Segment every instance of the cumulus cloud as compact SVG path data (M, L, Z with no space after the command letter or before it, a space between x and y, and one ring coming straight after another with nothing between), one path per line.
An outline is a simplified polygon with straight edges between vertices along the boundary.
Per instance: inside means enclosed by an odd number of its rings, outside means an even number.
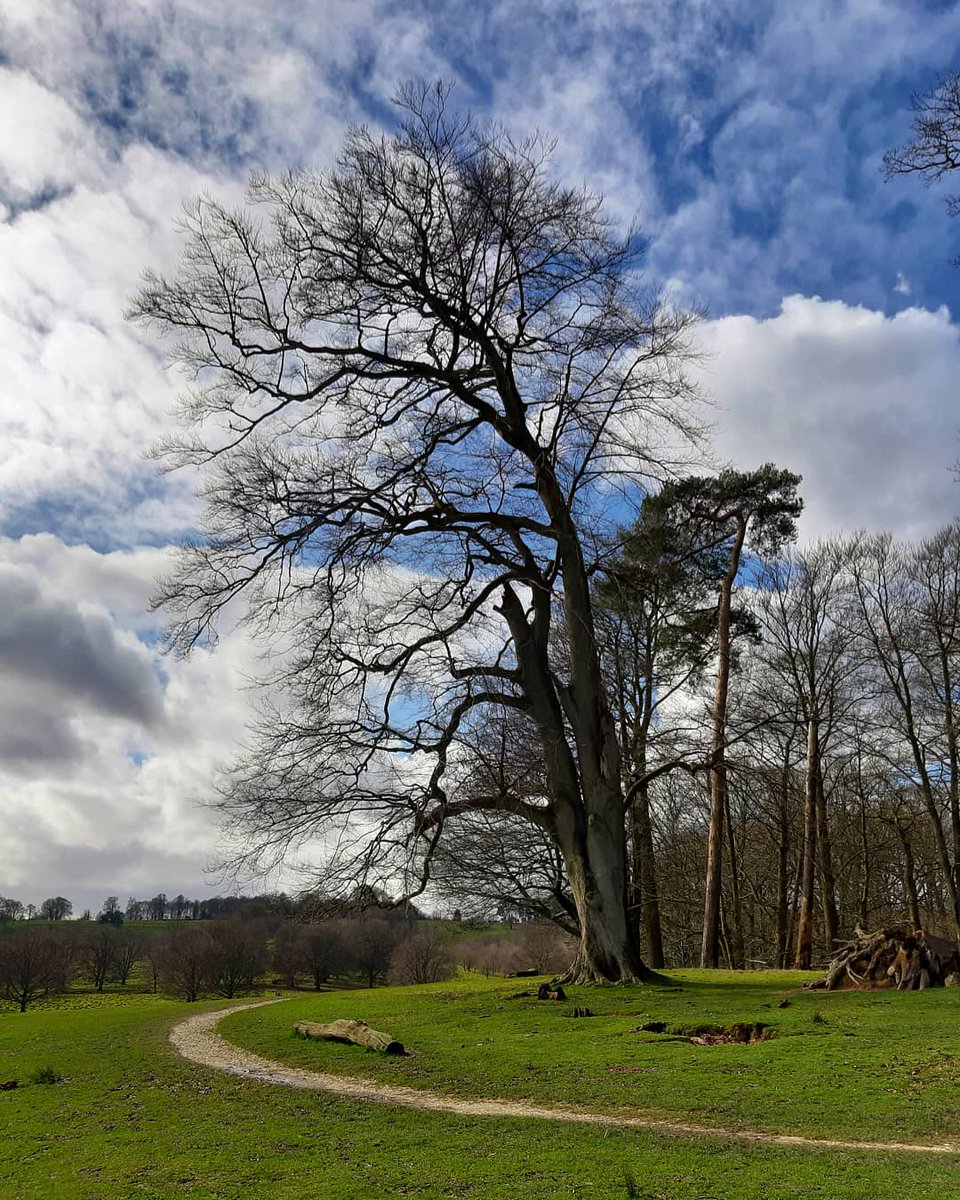
M211 798L216 771L233 757L245 733L248 696L245 683L258 671L257 652L242 635L227 631L216 654L200 651L187 663L157 658L158 619L146 613L147 598L166 556L154 549L101 553L47 535L0 540L0 822L6 834L0 844L0 893L36 899L52 889L72 897L79 906L98 903L108 891L154 889L203 891L211 884L205 870L216 857L219 837L214 816L198 802Z
M803 474L806 509L802 526L805 537L864 527L914 538L931 532L955 517L960 501L953 469L957 456L956 380L960 374L960 334L945 310L907 309L893 316L840 302L794 296L786 298L778 315L765 320L747 316L730 317L705 324L701 341L711 358L702 376L718 403L717 452L745 469L770 460Z
M20 706L26 691L34 693L38 705L51 712L55 704L69 710L80 703L104 714L121 717L148 727L158 721L161 712L160 689L147 652L135 638L120 636L105 610L80 607L73 599L46 593L39 580L0 564L0 671Z

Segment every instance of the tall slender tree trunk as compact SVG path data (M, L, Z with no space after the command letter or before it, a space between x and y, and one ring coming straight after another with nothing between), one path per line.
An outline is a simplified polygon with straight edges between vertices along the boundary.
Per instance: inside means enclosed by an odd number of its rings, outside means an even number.
M949 801L952 836L954 890L960 894L960 756L953 699L954 691L953 687L949 648L943 643L943 635L938 630L938 639L940 643L940 661L943 684L944 724L947 740L949 771Z
M812 964L813 929L814 923L814 894L817 838L817 766L819 758L818 729L816 715L810 715L807 724L807 752L805 780L803 856L800 895L800 907L795 958L795 965L797 969L809 970Z
M745 965L745 954L743 932L743 919L739 857L736 842L736 830L733 822L729 804L729 790L725 789L726 810L724 816L724 821L727 837L727 849L729 862L730 902L726 907L727 919L727 930L730 964L733 969L743 970Z
M788 816L789 794L789 754L781 773L781 785L778 821L777 872L777 909L776 954L777 966L782 969L787 966L789 950L789 821Z
M859 924L862 929L869 929L872 859L867 823L867 808L862 788L858 788L860 801L860 819L859 823L861 843L861 865L862 873L859 904ZM858 784L860 773L858 764Z
M908 832L897 819L894 824L903 855L904 871L904 884L907 897L909 917L912 926L916 931L923 928L921 917L913 851Z
M729 687L732 595L746 534L746 518L738 517L736 535L726 573L721 586L718 604L718 660L712 720L710 757L710 809L705 886L704 917L700 967L717 967L719 963L719 947L724 819L728 806L728 788L725 755L727 698Z
M652 827L650 812L648 787L644 783L638 790L632 804L630 814L633 875L631 905L635 912L639 912L640 924L645 940L649 965L654 969L660 969L665 965Z
M836 900L836 885L832 859L832 849L823 779L823 775L818 746L818 753L816 765L816 813L818 856L821 890L821 904L824 921L824 941L828 957L832 957L833 952L839 942L839 921Z

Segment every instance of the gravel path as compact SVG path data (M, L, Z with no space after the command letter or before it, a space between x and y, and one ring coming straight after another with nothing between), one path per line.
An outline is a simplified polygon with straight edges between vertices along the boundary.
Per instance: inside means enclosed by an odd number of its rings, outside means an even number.
M175 1049L186 1059L213 1069L274 1084L303 1089L325 1091L351 1099L468 1116L537 1119L619 1128L628 1128L695 1137L716 1137L778 1146L947 1155L960 1155L960 1143L925 1144L817 1138L733 1128L724 1128L635 1115L601 1113L497 1099L472 1100L357 1078L303 1070L261 1057L225 1041L216 1031L217 1024L225 1017L240 1010L282 1002L275 1000L244 1004L192 1016L173 1027L168 1038Z

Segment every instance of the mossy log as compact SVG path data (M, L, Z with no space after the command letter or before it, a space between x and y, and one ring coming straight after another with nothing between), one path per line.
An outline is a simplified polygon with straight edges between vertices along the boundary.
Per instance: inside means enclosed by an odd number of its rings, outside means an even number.
M406 1052L403 1045L388 1034L371 1028L362 1020L339 1019L326 1024L304 1021L295 1025L295 1032L302 1037L358 1045L389 1055L404 1055Z

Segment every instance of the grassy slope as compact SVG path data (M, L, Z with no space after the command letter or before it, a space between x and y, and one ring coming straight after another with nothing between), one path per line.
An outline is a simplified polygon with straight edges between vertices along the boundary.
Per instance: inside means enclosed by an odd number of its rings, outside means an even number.
M650 1198L722 1196L727 1200L893 1197L921 1188L952 1195L960 1159L764 1149L718 1139L701 1140L556 1126L546 1122L465 1119L364 1105L211 1073L175 1058L164 1041L170 1024L199 1007L134 996L82 999L21 1014L0 1012L0 1080L20 1078L21 1087L0 1094L0 1196L28 1200L103 1200L141 1196L156 1200L185 1196L206 1200L307 1200L394 1196L526 1200L533 1196L625 1198L627 1171L637 1179L637 1195ZM421 1082L429 1083L433 1055L444 1061L483 1026L497 1031L496 1015L466 1017L461 1005L439 997L459 988L430 989L412 1040L422 1054L389 1067L415 1067ZM229 1021L231 1036L264 1049L275 1038L292 1061L306 1050L330 1068L340 1048L299 1044L288 1035L296 1016L344 1009L343 996L296 1000ZM590 1086L604 1025L638 1018L565 1019L558 1004L548 1017L541 1004L527 1051L503 1056L537 1072L550 1021L564 1022L555 1046L571 1044L587 1061L579 1086ZM925 1009L926 997L893 997L904 1004L895 1015L883 1008L889 1038L928 1029L957 1010L950 993L939 992ZM625 1005L668 1016L666 1005L684 1009L675 993L635 995L609 990L584 997L597 1012ZM351 1013L361 998L366 1017L412 1010L413 993L396 989L349 996ZM500 1078L489 1042L484 1055L488 1072L474 1084L467 1084L461 1062L459 1091L484 1091ZM471 982L466 1007L496 1006L505 988ZM384 1071L381 1059L345 1048L340 1068ZM50 1086L25 1082L33 1071L50 1063L68 1082ZM894 1069L864 1082L881 1091L912 1069ZM749 1095L750 1066L732 1065L742 1091ZM633 1104L648 1091L646 1075L632 1077ZM829 1037L794 1039L811 1052L830 1043ZM761 1047L718 1048L721 1054L757 1054ZM520 1023L528 1034L529 1016L511 1017L499 1029ZM689 989L680 998L707 1000L710 993ZM515 1090L537 1095L537 1085L525 1079ZM736 1002L728 983L730 1009L753 1008ZM892 1039L887 1062L901 1051ZM833 1001L840 998L819 998L825 1013ZM564 1070L551 1074L555 1091ZM688 1014L699 1020L699 1003Z
M309 997L228 1019L222 1028L226 1036L267 1056L318 1069L361 1074L462 1095L501 1096L601 1108L640 1108L658 1115L692 1115L702 1122L825 1136L895 1140L955 1138L960 1130L960 988L922 993L826 994L797 991L803 977L787 973L747 974L674 972L683 989L572 989L567 1004L510 997L530 981L493 982L474 977L421 990L414 1006L406 988ZM343 1016L363 1018L418 1051L412 1059L386 1059L334 1044L303 1042L290 1034L297 1019L325 1020ZM773 1026L771 1040L755 1045L698 1046L634 1031L648 1020L663 1020L676 1029L759 1021ZM572 1020L573 1003L590 1005L596 1017Z

